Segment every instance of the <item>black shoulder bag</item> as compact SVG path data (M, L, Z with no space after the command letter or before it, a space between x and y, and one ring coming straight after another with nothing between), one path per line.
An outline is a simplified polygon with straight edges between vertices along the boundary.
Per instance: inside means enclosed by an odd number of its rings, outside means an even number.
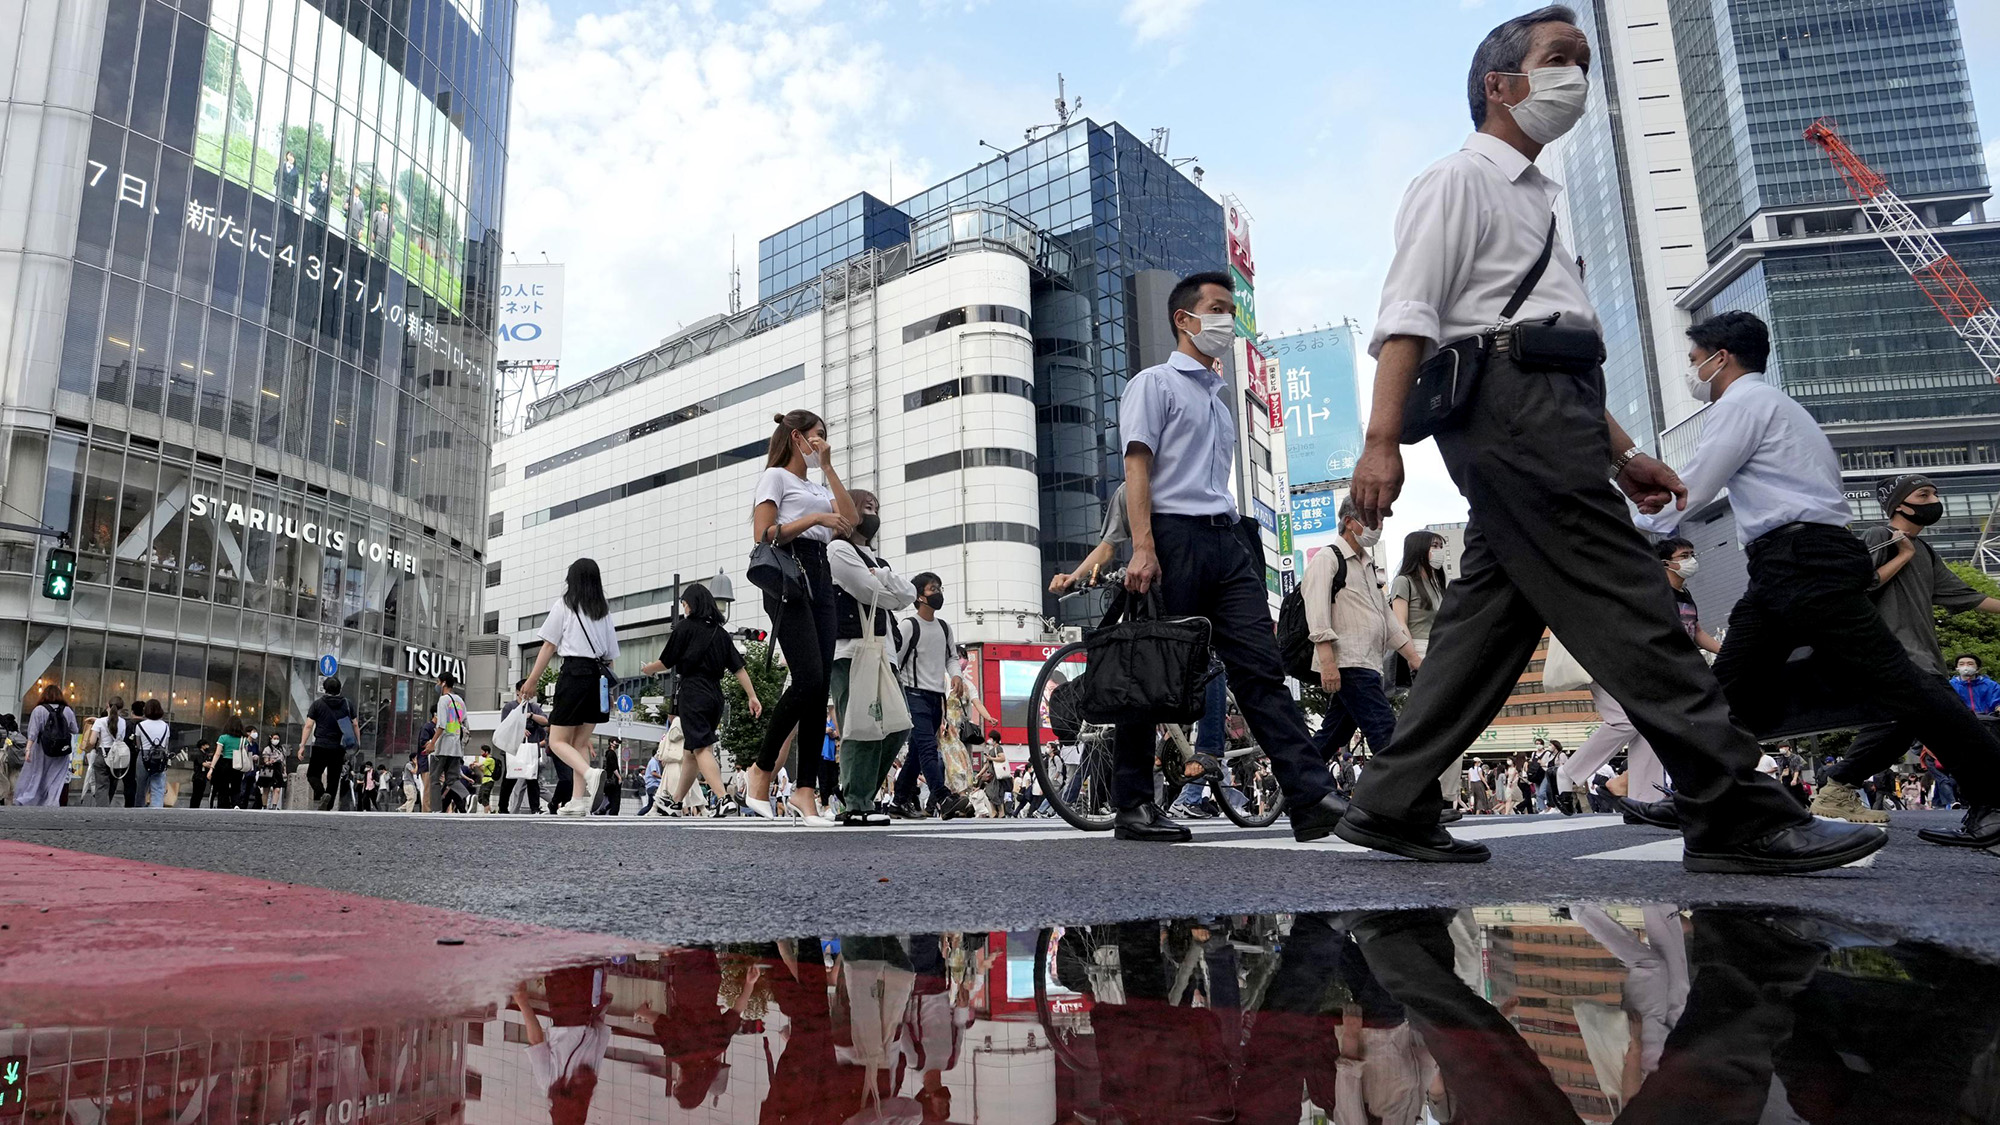
M807 592L807 581L802 567L791 550L778 547L776 543L777 527L775 523L753 549L746 570L746 576L753 585L766 594L783 601L802 596Z
M1211 623L1204 617L1161 618L1158 614L1156 595L1135 596L1121 589L1113 600L1102 625L1085 640L1086 667L1074 690L1075 705L1083 720L1098 724L1192 722L1204 714L1211 657Z
M1501 325L1448 343L1420 366L1405 406L1400 442L1412 445L1459 424L1484 375L1489 357L1496 352L1508 354L1518 366L1532 370L1555 370L1581 374L1592 370L1604 357L1602 341L1594 330L1557 325L1559 313L1543 322L1515 325L1507 323L1536 288L1551 258L1557 218L1552 214L1540 255L1516 287L1500 315Z

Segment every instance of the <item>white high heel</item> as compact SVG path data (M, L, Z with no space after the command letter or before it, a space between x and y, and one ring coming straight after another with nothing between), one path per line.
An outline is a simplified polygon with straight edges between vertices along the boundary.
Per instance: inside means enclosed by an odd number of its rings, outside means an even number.
M754 817L773 820L777 819L778 815L768 799L761 800L747 796L742 797L741 806L744 814Z

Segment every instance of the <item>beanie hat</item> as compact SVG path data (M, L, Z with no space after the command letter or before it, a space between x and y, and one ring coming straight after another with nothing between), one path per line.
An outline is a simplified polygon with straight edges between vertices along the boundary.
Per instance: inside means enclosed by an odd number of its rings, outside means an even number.
M1921 474L1903 474L1883 479L1877 486L1876 495L1885 516L1894 516L1896 508L1906 502L1910 494L1924 487L1936 487L1931 479Z

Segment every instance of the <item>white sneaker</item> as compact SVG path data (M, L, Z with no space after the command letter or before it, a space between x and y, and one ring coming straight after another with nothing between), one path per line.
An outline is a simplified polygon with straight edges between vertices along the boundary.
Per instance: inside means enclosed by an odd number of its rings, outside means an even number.
M580 795L576 795L557 810L556 815L563 817L583 817L588 815L589 804L588 800Z

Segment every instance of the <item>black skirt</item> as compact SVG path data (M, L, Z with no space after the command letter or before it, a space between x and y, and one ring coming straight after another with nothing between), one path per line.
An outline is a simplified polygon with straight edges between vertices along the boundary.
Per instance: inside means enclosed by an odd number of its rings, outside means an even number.
M565 657L557 683L555 701L548 718L552 727L566 727L602 723L608 720L608 711L600 706L599 681L601 666L592 658Z
M704 679L681 679L676 700L676 713L680 720L685 748L691 751L710 747L716 744L724 706L723 694L717 682Z

